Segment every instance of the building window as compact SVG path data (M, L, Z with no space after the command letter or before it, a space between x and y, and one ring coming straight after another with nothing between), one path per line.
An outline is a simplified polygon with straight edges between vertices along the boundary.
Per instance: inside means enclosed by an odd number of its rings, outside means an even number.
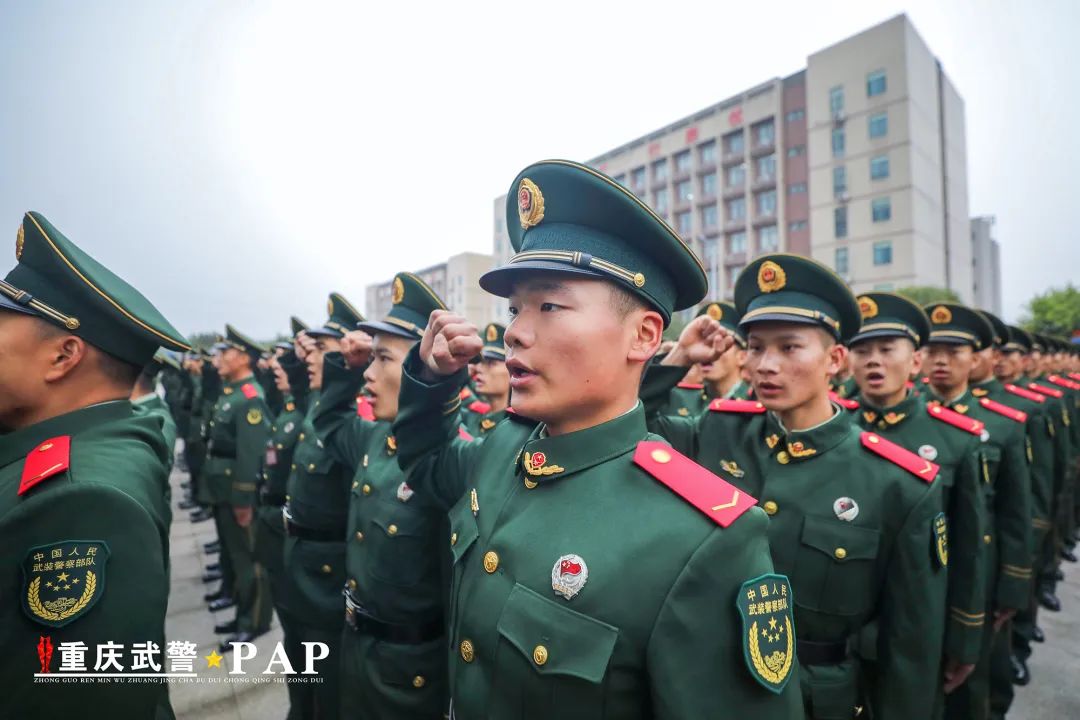
M746 249L746 233L741 231L733 233L728 236L728 253L733 254L745 253Z
M763 253L776 251L779 247L779 239L777 225L768 225L760 228L758 232L758 251Z
M807 191L807 183L793 183L788 186L788 195L805 194Z
M711 204L701 208L701 220L703 228L707 230L715 229L718 225L718 210L716 204Z
M884 70L878 70L867 75L867 97L873 97L882 94L886 91L887 86L886 79L886 75Z
M742 130L738 130L724 136L723 141L725 154L741 154L744 150L744 139Z
M789 232L796 232L801 231L807 229L808 225L807 221L803 220L789 222Z
M676 174L688 173L692 170L691 154L689 150L685 150L675 155L675 162Z
M653 173L653 180L657 183L662 183L667 181L668 177L668 167L666 159L662 159L653 163L652 167Z
M744 266L742 265L735 265L727 267L728 275L728 287L733 288Z
M873 264L876 266L892 264L892 243L890 239L885 241L878 241L873 244Z
M719 242L719 238L707 238L703 240L703 258L706 269L709 287L714 288L719 286L718 268L720 261Z
M837 238L844 238L848 236L847 207L845 206L834 207L834 236Z
M775 154L770 154L756 159L755 162L756 177L757 181L768 181L775 179L776 169Z
M884 179L889 177L890 172L889 163L889 159L887 155L880 155L872 158L870 162L870 174L872 180Z
M788 112L785 117L785 121L789 123L796 122L804 119L805 115L804 109L800 108Z
M869 116L869 138L878 138L886 136L888 131L888 120L886 112Z
M635 190L640 190L644 189L646 178L646 170L643 166L635 169L631 173L631 187Z
M830 115L834 116L843 111L844 109L844 92L842 86L835 86L829 90L829 101Z
M891 198L887 196L873 199L871 204L872 212L872 218L873 222L884 222L891 219Z
M845 152L845 137L843 128L833 128L831 135L831 140L832 156L835 158L844 156Z
M715 164L716 160L716 145L715 141L710 141L700 145L698 149L699 155L699 163L703 166L710 166Z
M653 196L653 209L659 213L664 214L668 212L668 192L666 188L655 190Z
M874 285L874 291L886 292L890 292L894 290L894 283L880 283Z
M745 164L742 163L732 166L727 169L727 187L740 188L745 184Z
M846 176L846 166L838 166L833 168L833 189L834 197L838 197L846 193L847 189Z
M676 221L678 232L685 237L689 237L692 232L692 214L690 210L677 213L676 217Z
M707 197L715 196L717 189L717 177L716 172L710 172L701 177L702 194Z
M776 192L772 190L755 194L756 216L772 216L776 214Z
M775 130L773 121L770 119L754 126L753 129L755 146L760 147L765 147L772 146L775 141Z
M693 184L691 180L683 180L676 184L676 196L679 203L690 202L693 196Z
M727 201L725 213L727 221L735 221L744 220L746 216L746 207L745 198L739 197Z
M805 155L806 149L806 145L797 145L788 148L787 153L788 158L799 157Z
M849 251L847 247L840 247L835 249L834 258L834 266L837 273L842 276L846 276L849 272Z

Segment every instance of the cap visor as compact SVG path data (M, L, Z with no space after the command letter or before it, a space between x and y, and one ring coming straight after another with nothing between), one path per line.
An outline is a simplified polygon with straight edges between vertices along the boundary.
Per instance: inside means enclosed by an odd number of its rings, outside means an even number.
M509 297L515 284L523 279L540 272L559 273L590 277L600 279L608 279L615 282L611 277L589 269L580 268L557 262L540 260L527 260L520 262L496 268L482 275L479 280L480 287L495 296L502 297Z
M848 341L847 345L852 346L860 342L880 338L900 338L907 339L914 342L914 338L910 335L901 331L893 329L877 329L858 333Z
M388 334L413 340L420 340L420 335L410 332L404 328L388 323L380 321L365 321L357 324L357 328L371 335L378 333ZM423 329L418 329L420 333Z
M28 306L21 305L8 298L7 296L0 294L0 309L7 310L44 318L45 317L32 308Z
M481 354L482 359L506 361L505 352L489 349L484 349Z
M755 315L750 319L741 321L739 327L747 332L753 325L765 322L772 322L791 323L803 325L812 325L826 330L835 337L838 337L837 332L831 327L819 321L801 316L777 311L778 312L767 312L759 315Z
M306 335L316 337L327 337L342 338L343 334L338 330L323 326L324 327L311 328L304 331Z

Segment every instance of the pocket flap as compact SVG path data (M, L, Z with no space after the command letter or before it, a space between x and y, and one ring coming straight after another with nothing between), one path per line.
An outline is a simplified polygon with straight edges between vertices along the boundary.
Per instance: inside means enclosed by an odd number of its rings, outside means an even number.
M478 537L478 531L475 518L472 514L469 495L465 494L449 512L451 534L450 539L453 562L456 564Z
M600 683L605 675L619 632L617 628L577 612L518 584L513 588L502 611L498 624L498 632L525 656L534 669L540 674L572 676L593 683Z
M877 556L880 538L880 533L876 530L858 527L841 520L806 516L801 536L802 543L826 554L838 562L843 563L855 560L873 559Z
M387 512L381 509L373 518L373 522L389 537L403 536L412 537L425 535L427 528L422 517L416 517L414 513L404 512Z

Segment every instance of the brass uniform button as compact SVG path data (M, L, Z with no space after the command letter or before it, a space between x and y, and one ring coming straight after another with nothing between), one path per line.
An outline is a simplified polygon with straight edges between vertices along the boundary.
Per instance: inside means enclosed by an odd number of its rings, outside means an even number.
M785 465L790 462L790 455L786 450L782 450L777 454L776 459L780 464Z
M992 541L992 539L991 535L987 534L988 535L984 535L983 539L984 543L985 544L989 545Z
M329 574L332 570L331 566L327 564L325 564L321 567L321 571L325 574Z
M314 463L312 463L308 465L308 470L309 472L313 472L315 470L316 466Z
M467 639L461 641L459 648L459 651L462 658L466 663L472 663L475 657L475 652L474 647L471 641Z
M424 687L426 681L423 676L418 675L414 677L412 683L414 687L418 689Z
M283 444L279 443L277 444L276 445L276 449L281 450L283 449Z
M846 548L841 547L837 547L834 552L834 556L838 559L842 560L846 558L847 554Z
M362 491L364 495L370 495L370 494L372 490L371 486L369 484L365 483L362 488Z
M548 651L544 645L537 645L533 652L533 659L536 665L541 666L547 662L548 658Z
M232 472L231 468L226 468L225 473L226 476L231 476Z
M452 546L456 545L457 540L459 535L455 532L453 532L450 537L450 543Z
M295 470L297 469L297 465L294 463L292 464L291 465L291 470Z
M358 586L357 580L353 579L349 579L348 584L349 588L352 590L356 590Z
M391 524L387 529L388 534L391 535L396 535L398 531L398 526L397 528L396 524Z
M358 488L359 482L357 481L353 481L352 483L352 487L354 490L357 486Z
M297 440L302 441L305 439L305 433L300 433Z
M358 531L355 533L355 537L358 542L362 542L364 539L364 535L362 531Z
M652 451L651 456L652 460L660 464L665 464L670 462L672 458L671 454L667 451L662 449L657 449Z
M778 510L778 506L775 501L769 500L764 503L763 506L764 511L770 516L775 515Z
M495 572L497 570L499 563L499 558L496 552L490 551L485 554L483 559L483 563L485 571L490 574Z

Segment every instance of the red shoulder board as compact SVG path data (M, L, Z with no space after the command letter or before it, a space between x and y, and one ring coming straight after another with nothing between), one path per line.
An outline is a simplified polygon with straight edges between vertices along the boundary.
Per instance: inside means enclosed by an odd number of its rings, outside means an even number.
M830 391L829 396L832 401L838 404L846 409L851 411L859 409L860 406L858 402L854 400L840 397L836 392Z
M468 405L468 409L479 414L487 414L491 409L491 404L478 400L476 400Z
M357 416L369 421L374 421L376 420L371 402L369 398L364 396L358 396L356 401L357 405Z
M979 400L980 405L988 410L995 412L1017 422L1024 423L1027 419L1027 413L1010 407L1001 403L993 401L988 398L983 398Z
M1056 385L1072 390L1080 390L1080 384L1056 375L1050 375L1047 379Z
M914 388L916 384L912 381L910 380L905 382L905 388L909 389L909 390Z
M890 461L928 483L932 482L936 477L939 471L939 466L874 433L868 432L862 432L860 437L863 446L872 452Z
M57 474L68 470L70 458L70 435L63 435L45 441L33 449L26 457L18 490L18 495L22 495L44 480Z
M256 397L258 393L255 387L250 383L246 383L241 387L241 391L247 399L252 399Z
M517 414L517 411L512 408L511 406L507 406L506 411L509 414Z
M1080 373L1070 373L1069 376L1072 380L1079 382L1080 382Z
M981 436L985 428L985 424L980 421L939 405L928 405L927 410L930 416L977 436Z
M709 409L715 412L728 412L760 414L765 412L766 410L763 404L759 402L751 400L744 400L717 398L710 402Z
M459 426L458 433L460 438L466 441L470 441L474 439L472 435L462 426Z
M1054 388L1050 388L1036 383L1029 383L1028 388L1041 394L1047 396L1057 398L1063 397L1063 392Z
M459 393L459 399L463 401L467 398L471 396L471 392L468 387L463 387Z
M722 527L726 528L751 507L757 504L757 500L706 469L662 442L656 441L644 441L637 444L633 462Z
M1038 393L1012 384L1006 383L1003 386L1008 392L1033 402L1040 403L1045 403L1045 396Z
M699 383L679 382L676 386L681 389L700 390L704 389L704 385Z

